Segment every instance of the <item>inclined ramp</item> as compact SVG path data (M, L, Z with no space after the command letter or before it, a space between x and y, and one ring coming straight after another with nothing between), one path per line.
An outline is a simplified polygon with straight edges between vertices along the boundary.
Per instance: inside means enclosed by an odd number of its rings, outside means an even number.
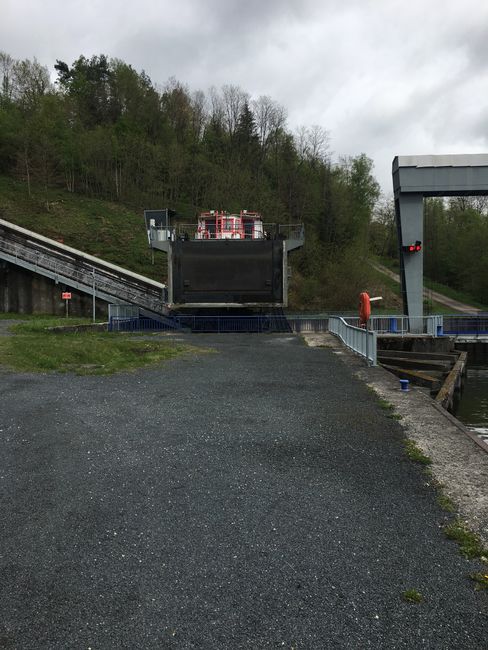
M0 218L0 259L51 279L58 283L63 284L98 298L114 304L126 303L138 306L153 315L166 316L169 312L164 300L165 285L116 265L4 220Z

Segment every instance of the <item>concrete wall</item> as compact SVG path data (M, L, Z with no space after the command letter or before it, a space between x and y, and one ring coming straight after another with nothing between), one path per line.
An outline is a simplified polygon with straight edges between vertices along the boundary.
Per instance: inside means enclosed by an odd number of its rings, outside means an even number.
M65 315L65 302L61 297L61 293L66 290L72 292L72 298L69 303L69 314L73 316L92 317L92 297L62 284L56 284L53 280L26 270L22 268L4 261L0 261L0 312L9 312L30 314L44 313L62 316ZM96 299L96 318L102 320L106 319L108 311L107 302Z

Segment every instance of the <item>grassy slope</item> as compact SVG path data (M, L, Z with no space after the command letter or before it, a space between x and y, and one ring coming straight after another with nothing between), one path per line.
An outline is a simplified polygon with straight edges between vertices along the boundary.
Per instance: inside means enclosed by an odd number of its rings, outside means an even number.
M62 238L65 244L71 246L159 281L166 277L166 256L158 251L154 251L155 265L152 264L151 251L148 246L142 211L136 213L118 204L87 198L61 190L49 190L33 187L32 197L28 197L25 183L14 181L6 176L0 176L0 217L16 224L52 238Z
M488 305L481 303L468 294L457 290L440 283L434 281L424 276L424 286L427 288L442 294L448 297L458 301L486 311L488 311ZM388 268L397 273L399 272L399 265L398 260L386 257L379 258L379 262ZM451 313L451 309L444 313Z
M379 315L384 314L397 314L403 312L403 305L401 297L401 289L399 283L373 268L370 271L374 284L370 293L372 295L382 295L385 299L380 303L373 306L373 314ZM434 301L425 302L424 309L424 314L447 314L454 313L452 309Z
M26 184L0 175L0 217L51 238L62 238L66 244L159 281L166 280L166 256L158 251L154 251L155 265L152 264L152 255L148 245L143 219L143 211L135 212L119 204L88 198L61 190L47 190L33 186L32 197L28 198ZM371 284L369 288L371 295L384 295L382 306L374 309L378 312L399 313L402 309L399 285L383 275L373 270L369 270ZM452 297L481 307L465 296L446 287L437 284L434 289ZM435 314L452 311L434 303L432 310ZM381 259L382 263L393 268L393 260Z

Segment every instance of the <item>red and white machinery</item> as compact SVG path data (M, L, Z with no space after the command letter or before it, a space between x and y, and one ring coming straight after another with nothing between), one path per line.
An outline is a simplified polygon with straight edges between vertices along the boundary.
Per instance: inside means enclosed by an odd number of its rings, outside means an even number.
M231 214L224 211L212 210L210 211L201 213L198 219L198 226L196 235L196 239L214 239L218 240L229 239L239 240L250 239L263 239L265 235L264 231L262 218L259 213L245 210L241 210L239 214Z

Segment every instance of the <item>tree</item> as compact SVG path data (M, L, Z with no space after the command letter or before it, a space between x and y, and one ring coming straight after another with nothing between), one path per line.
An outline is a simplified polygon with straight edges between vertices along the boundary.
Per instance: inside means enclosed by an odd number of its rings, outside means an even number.
M231 137L233 136L238 124L238 122L245 104L249 102L249 95L238 86L232 85L224 85L222 88L222 100L224 122L227 130Z
M302 125L297 128L295 134L295 144L299 156L303 161L307 161L313 165L326 162L329 145L329 132L320 125L314 125L307 127Z
M0 100L0 107L3 106L8 105L12 99L13 91L14 59L11 56L4 52L0 51L0 73L1 77Z
M275 137L278 130L284 127L286 120L286 112L284 108L268 96L260 96L257 100L253 100L251 104L255 120L257 132L263 155L265 155L273 138Z
M254 117L246 100L243 106L239 117L235 132L235 140L238 158L241 163L246 166L252 166L256 169L259 153L259 144Z
M12 95L17 104L25 111L30 111L35 110L41 97L52 90L48 71L46 67L39 64L39 62L35 59L31 61L27 59L15 62L13 66L13 72Z
M70 68L65 62L58 60L54 66L58 73L58 83L61 89L73 100L77 116L85 126L91 127L113 121L113 97L111 93L111 81L113 73L109 66L109 62L106 56L102 54L87 59L83 56L79 57Z

